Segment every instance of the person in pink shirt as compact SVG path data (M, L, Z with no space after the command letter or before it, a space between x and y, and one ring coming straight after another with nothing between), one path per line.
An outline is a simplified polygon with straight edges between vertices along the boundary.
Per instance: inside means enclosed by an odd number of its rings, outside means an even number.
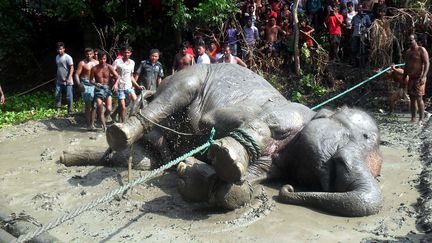
M333 5L329 10L330 11L329 15L326 20L327 25L329 30L330 50L330 59L333 60L338 61L340 60L339 55L339 48L342 34L342 30L343 22L344 18L343 15L339 14L339 9L338 7Z

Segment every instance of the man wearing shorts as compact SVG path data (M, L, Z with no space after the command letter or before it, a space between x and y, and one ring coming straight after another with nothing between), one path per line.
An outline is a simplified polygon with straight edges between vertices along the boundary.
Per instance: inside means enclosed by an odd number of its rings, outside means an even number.
M112 109L112 95L110 83L110 77L114 77L116 83L118 83L120 77L112 66L106 63L107 59L106 53L100 52L98 58L99 56L99 64L91 69L90 78L95 87L94 92L95 101L98 111L98 116L101 123L103 131L107 130L106 129L105 117L109 115ZM105 114L104 111L104 101L105 103Z
M94 124L92 123L95 112L93 108L94 90L94 86L90 82L90 73L92 68L98 64L98 61L94 59L94 52L92 48L85 48L85 59L79 62L75 76L75 80L82 94L83 99L85 103L85 115L87 123L88 129L94 129Z
M120 122L124 122L126 114L126 103L125 99L129 98L131 102L134 102L137 98L133 88L134 87L140 90L143 90L136 82L133 76L134 71L135 63L130 57L132 53L132 48L128 45L123 45L120 50L122 54L122 58L116 59L113 64L114 69L116 70L120 77L119 81L114 84L114 89L117 90L119 103Z
M429 70L429 57L427 52L425 48L418 45L417 41L417 37L415 34L411 34L408 38L409 45L409 49L407 50L405 60L406 62L404 70L404 78L409 77L408 82L408 86L407 90L410 97L411 123L416 123L416 114L418 108L419 117L419 121L420 125L423 121L424 115L424 106L423 97L425 93L426 78Z

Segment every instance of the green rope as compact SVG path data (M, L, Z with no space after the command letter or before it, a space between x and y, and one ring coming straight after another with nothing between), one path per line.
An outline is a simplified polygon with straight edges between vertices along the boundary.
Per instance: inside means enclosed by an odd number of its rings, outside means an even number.
M381 75L390 69L391 69L391 66L388 67L380 72L372 76L356 85L345 91L323 102L311 108L313 110L314 110L336 99L357 88L375 78ZM403 66L406 64L397 64L394 66L398 67Z
M150 179L161 173L167 169L179 163L189 157L211 146L214 142L213 138L215 133L215 129L213 127L208 141L202 145L175 159L162 166L157 169L151 171L147 174L119 188L108 193L103 196L92 201L78 208L71 212L64 215L49 223L48 223L37 229L24 235L19 236L16 242L23 242L28 241L46 231L56 227L62 223L75 217L86 211L91 209L96 206L102 203L110 201L114 196L122 193L129 189Z
M245 147L251 158L251 162L256 162L254 161L258 160L261 155L261 151L258 145L254 139L244 130L240 128L238 128L229 134L229 135Z

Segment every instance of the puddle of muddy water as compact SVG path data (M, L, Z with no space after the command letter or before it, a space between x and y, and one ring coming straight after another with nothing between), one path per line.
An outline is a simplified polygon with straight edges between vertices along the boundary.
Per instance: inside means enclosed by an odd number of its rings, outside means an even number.
M265 186L258 187L260 197L250 205L236 211L226 212L208 209L201 205L193 205L183 202L175 188L175 174L168 173L134 188L125 199L119 198L101 205L50 231L52 235L66 242L138 242L183 241L204 242L213 241L236 242L262 241L269 242L359 242L368 239L382 239L386 240L399 239L409 235L410 239L422 238L415 226L416 213L413 206L420 195L416 189L418 175L421 171L421 164L416 147L409 147L401 142L404 136L411 135L412 129L404 133L395 131L400 128L397 120L381 124L382 140L387 141L381 148L384 160L381 175L379 179L384 198L384 207L380 213L369 217L355 218L338 217L304 207L280 204L274 201L274 196L278 194L277 188ZM80 128L71 126L67 131L62 131L39 128L38 133L21 136L16 136L0 141L0 205L4 205L17 212L25 211L42 223L46 223L83 204L101 196L127 182L127 172L124 168L84 167L66 167L58 163L59 154L68 147L100 146L102 150L107 147L104 135L99 132L83 132ZM133 171L133 177L137 178L146 172ZM8 131L3 129L0 134L8 136ZM413 142L420 142L414 138Z

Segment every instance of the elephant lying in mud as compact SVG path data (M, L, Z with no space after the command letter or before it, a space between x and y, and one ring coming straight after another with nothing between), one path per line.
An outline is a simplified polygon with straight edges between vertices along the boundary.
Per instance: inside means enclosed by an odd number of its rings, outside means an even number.
M207 158L202 158L203 162L191 157L177 166L179 176L178 189L185 200L196 202L207 202L230 209L238 208L251 200L253 184L272 179L283 179L289 181L290 185L283 186L277 199L284 203L308 206L342 216L364 216L378 213L382 203L382 197L379 185L374 177L379 176L381 165L381 158L379 150L379 131L372 117L360 110L344 107L335 111L324 109L316 113L304 105L288 101L264 79L246 68L230 64L214 64L210 65L197 65L179 72L165 79L153 100L138 114L122 124L115 124L107 130L107 139L111 148L116 151L123 150L152 129L155 123L162 123L172 116L182 111L186 116L188 131L207 137L212 126L216 129L216 140L207 152ZM246 142L249 136L255 141L258 148L251 146L243 146L230 132L239 129L237 135L243 137ZM294 191L294 186L309 189L304 192Z

